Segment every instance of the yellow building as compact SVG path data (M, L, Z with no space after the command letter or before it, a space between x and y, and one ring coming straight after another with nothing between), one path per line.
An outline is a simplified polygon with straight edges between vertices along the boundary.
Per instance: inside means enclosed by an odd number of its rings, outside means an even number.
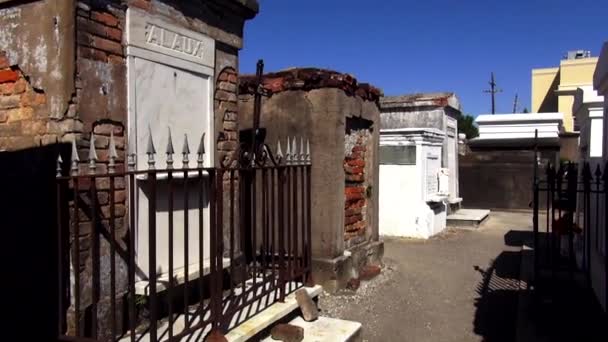
M591 86L593 83L593 76L598 59L597 57L590 57L588 53L584 52L573 52L568 54L568 58L561 61L559 67L532 69L532 92L532 113L555 112L559 112L564 114L564 129L568 132L578 130L573 114L572 108L574 101L574 97L578 88L582 86Z

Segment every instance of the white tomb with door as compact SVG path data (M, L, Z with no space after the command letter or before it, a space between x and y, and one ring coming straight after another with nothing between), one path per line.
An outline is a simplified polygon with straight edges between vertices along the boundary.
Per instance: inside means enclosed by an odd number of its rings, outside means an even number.
M403 237L428 238L446 229L446 222L447 204L450 192L449 181L450 177L447 169L442 168L442 149L444 140L446 136L443 131L432 128L404 128L402 129L385 129L380 131L380 146L379 151L380 167L380 186L379 191L380 197L379 228L381 235Z
M148 158L146 154L151 134L156 150L154 157L157 169L166 169L166 150L170 130L175 151L173 168L177 170L184 167L181 152L187 136L190 151L188 167L197 167L197 148L204 134L203 142L205 146L204 167L212 167L214 159L214 128L213 93L215 58L215 41L209 37L171 24L130 7L127 12L128 123L128 136L133 153L137 156L136 169L145 171L148 167ZM174 275L178 282L184 277L186 243L188 248L188 273L191 280L199 276L199 242L202 237L204 244L204 263L208 265L209 253L209 211L207 194L208 184L208 174L204 172L201 180L197 172L188 173L186 182L184 172L173 173L173 192L174 196L173 211L173 251ZM129 203L136 206L136 263L140 271L137 276L145 280L149 271L149 214L151 181L144 175L138 175L135 185L135 203ZM169 257L168 175L159 172L156 182L156 270L159 278L167 277ZM199 195L200 187L204 188L203 229L199 231ZM137 293L146 292L146 280L137 284ZM185 218L187 214L188 220L188 241L185 241ZM186 192L189 205L185 211Z

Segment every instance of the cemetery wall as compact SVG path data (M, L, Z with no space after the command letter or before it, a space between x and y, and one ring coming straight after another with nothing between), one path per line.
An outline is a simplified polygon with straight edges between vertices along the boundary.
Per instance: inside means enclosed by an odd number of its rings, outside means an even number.
M459 155L459 172L460 192L463 199L463 207L468 208L497 209L520 209L531 210L533 195L532 191L534 168L534 150L519 150L491 149L489 150L473 150L464 155ZM544 166L549 160L554 164L559 154L559 150L549 151L541 151L541 158ZM540 206L544 207L545 199L540 198ZM544 167L540 165L539 172L544 172ZM479 189L487 189L487 191L479 191Z
M379 262L382 254L382 245L378 240L378 177L379 111L377 103L380 91L366 84L359 84L351 76L321 69L291 69L286 71L264 75L262 82L271 95L262 98L262 112L259 126L267 129L266 142L276 151L277 141L281 141L284 153L286 138L310 139L312 166L312 231L313 279L331 291L344 286L351 277L356 277L362 264ZM254 76L241 76L239 87L240 91L239 102L240 128L252 128ZM351 159L354 150L359 154Z

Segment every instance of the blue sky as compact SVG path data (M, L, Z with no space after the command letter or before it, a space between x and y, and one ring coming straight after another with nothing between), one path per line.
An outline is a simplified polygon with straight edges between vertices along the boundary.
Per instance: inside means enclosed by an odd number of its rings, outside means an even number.
M387 96L418 92L455 91L460 98L465 112L475 115L490 112L490 98L482 90L487 88L491 70L495 72L497 84L504 91L497 95L497 112L511 112L515 93L519 94L521 108L530 107L530 74L532 68L556 66L566 51L577 49L591 50L593 56L597 56L604 41L608 41L608 25L605 18L608 13L608 1L564 0L367 0L260 0L260 14L246 24L244 48L241 52L240 73L254 73L257 58L264 58L266 71L275 71L289 67L306 66L328 68L355 75L360 82L368 82L382 89Z

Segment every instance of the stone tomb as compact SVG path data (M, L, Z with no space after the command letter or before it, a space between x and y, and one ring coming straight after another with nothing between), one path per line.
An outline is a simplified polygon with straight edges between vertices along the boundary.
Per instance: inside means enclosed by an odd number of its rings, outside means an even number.
M284 150L286 137L310 137L310 147L312 163L311 184L312 207L311 212L313 280L329 291L345 287L349 279L358 277L358 272L365 264L379 264L383 251L383 245L378 236L378 168L379 110L377 104L380 91L372 86L358 82L352 76L329 70L310 68L295 68L263 75L262 82L271 95L263 98L260 127L267 129L266 142L274 148L280 139ZM250 128L253 116L254 92L257 87L255 76L240 76L239 89L239 109L241 129Z
M381 235L390 236L422 238L428 238L444 230L446 226L447 203L449 194L448 179L448 174L441 166L442 149L445 137L443 132L434 128L404 128L402 129L383 129L380 133L380 206L381 210L379 220Z
M128 135L135 138L135 152L137 156L137 170L144 170L148 168L147 148L151 137L157 150L155 157L158 168L166 168L166 157L165 151L169 138L169 130L173 134L172 139L175 151L173 168L196 167L195 153L204 132L204 143L207 152L204 157L204 167L211 167L214 161L213 89L215 41L206 35L176 26L135 9L128 9L127 17L128 117ZM168 174L160 174L156 183L157 206L157 271L161 278L168 270ZM136 180L137 222L137 264L144 273L148 274L148 216L150 184L145 175L140 175ZM174 270L178 275L185 265L184 243L184 173L176 171L173 175L174 211ZM201 185L197 173L188 174L188 199L189 205L188 246L190 270L198 271L199 248L198 191L194 187ZM183 165L181 152L187 138L191 153L189 164ZM203 226L209 227L208 202L204 210ZM204 229L203 242L209 243L208 228ZM209 259L208 248L204 248L205 259ZM202 183L207 186L207 177Z

